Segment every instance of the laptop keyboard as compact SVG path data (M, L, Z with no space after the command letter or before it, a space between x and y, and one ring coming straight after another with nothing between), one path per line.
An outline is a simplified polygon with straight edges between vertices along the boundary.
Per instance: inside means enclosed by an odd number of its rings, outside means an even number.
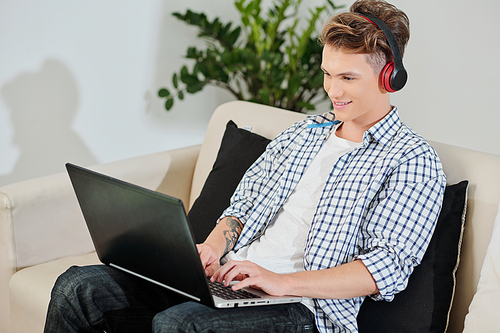
M260 298L261 297L250 292L243 290L234 291L229 287L224 286L222 283L209 281L209 286L213 295L221 298L226 300L237 299Z

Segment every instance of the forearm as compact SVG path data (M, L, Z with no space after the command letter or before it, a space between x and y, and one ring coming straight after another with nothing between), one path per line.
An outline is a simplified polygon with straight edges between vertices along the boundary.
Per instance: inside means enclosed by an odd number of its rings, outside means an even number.
M328 269L315 271L306 271L289 274L284 277L286 288L285 294L296 295L307 297L323 299L346 299L363 296L372 295L378 293L377 286L372 276L360 259L355 261L339 266Z
M227 216L220 220L219 222L206 239L204 243L209 246L218 254L220 258L232 249L236 243L243 228L242 223L236 218L232 216Z

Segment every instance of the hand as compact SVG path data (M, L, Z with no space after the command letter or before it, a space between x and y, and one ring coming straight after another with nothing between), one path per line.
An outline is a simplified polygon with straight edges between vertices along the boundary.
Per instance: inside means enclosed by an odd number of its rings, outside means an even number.
M220 221L212 231L205 241L201 244L196 245L206 275L211 276L218 270L220 266L219 262L222 256L234 247L235 244L243 227L240 221L236 217L228 216L220 220Z
M262 290L271 295L278 296L286 295L286 284L284 283L287 275L277 274L261 267L261 266L249 261L239 261L231 260L214 273L211 278L211 281L217 281L223 283L226 287L233 281L241 281L232 286L232 290L238 290L250 286L250 287Z
M210 277L219 269L220 265L219 261L220 259L216 252L208 245L204 244L198 244L196 245L200 258L203 267L205 271L206 276Z

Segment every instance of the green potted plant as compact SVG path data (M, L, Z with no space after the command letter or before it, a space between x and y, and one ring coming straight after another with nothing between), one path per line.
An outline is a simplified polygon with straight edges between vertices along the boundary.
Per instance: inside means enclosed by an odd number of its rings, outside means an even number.
M322 87L323 74L320 69L322 48L317 42L319 25L327 15L343 7L337 6L330 0L326 0L325 5L309 9L309 18L303 20L299 15L299 10L302 0L276 0L271 8L263 15L260 0L236 0L235 5L241 16L241 25L233 26L233 22L223 23L217 17L211 22L205 14L187 10L185 14L173 13L174 16L190 25L198 27L198 36L206 39L206 49L189 47L185 58L195 60L191 70L185 65L172 76L173 94L168 88L163 88L158 91L158 96L165 99L165 109L170 110L174 104L174 96L183 101L186 93L194 94L208 85L214 85L226 89L239 99L275 106L298 112L304 112L315 109L315 105L328 98Z

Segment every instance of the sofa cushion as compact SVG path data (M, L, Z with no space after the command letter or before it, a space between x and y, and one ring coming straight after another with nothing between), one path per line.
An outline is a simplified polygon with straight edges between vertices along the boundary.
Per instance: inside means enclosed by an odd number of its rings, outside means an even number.
M229 206L230 198L235 190L241 179L246 171L253 163L265 150L270 140L264 137L244 129L240 129L232 120L227 123L217 157L212 169L207 178L199 196L195 201L188 214L188 219L191 225L193 233L197 243L203 242L214 227L218 219L224 210Z
M482 267L477 291L470 305L468 314L465 319L465 324L464 333L487 332L500 332L500 323L498 317L500 310L500 205L499 205L492 235Z
M75 264L80 266L98 264L99 260L95 251L88 254L76 256L69 256L22 269L12 276L9 286L12 325L12 329L4 332L18 333L35 332L43 332L44 325L52 288L58 276Z
M467 195L468 181L463 181L457 184L446 186L442 207L435 230L428 248L420 265L415 268L413 273L410 277L407 288L396 296L392 302L381 301L377 302L367 297L361 307L358 317L359 332L445 332L448 322L450 310L455 288L455 275L458 265L465 218Z

